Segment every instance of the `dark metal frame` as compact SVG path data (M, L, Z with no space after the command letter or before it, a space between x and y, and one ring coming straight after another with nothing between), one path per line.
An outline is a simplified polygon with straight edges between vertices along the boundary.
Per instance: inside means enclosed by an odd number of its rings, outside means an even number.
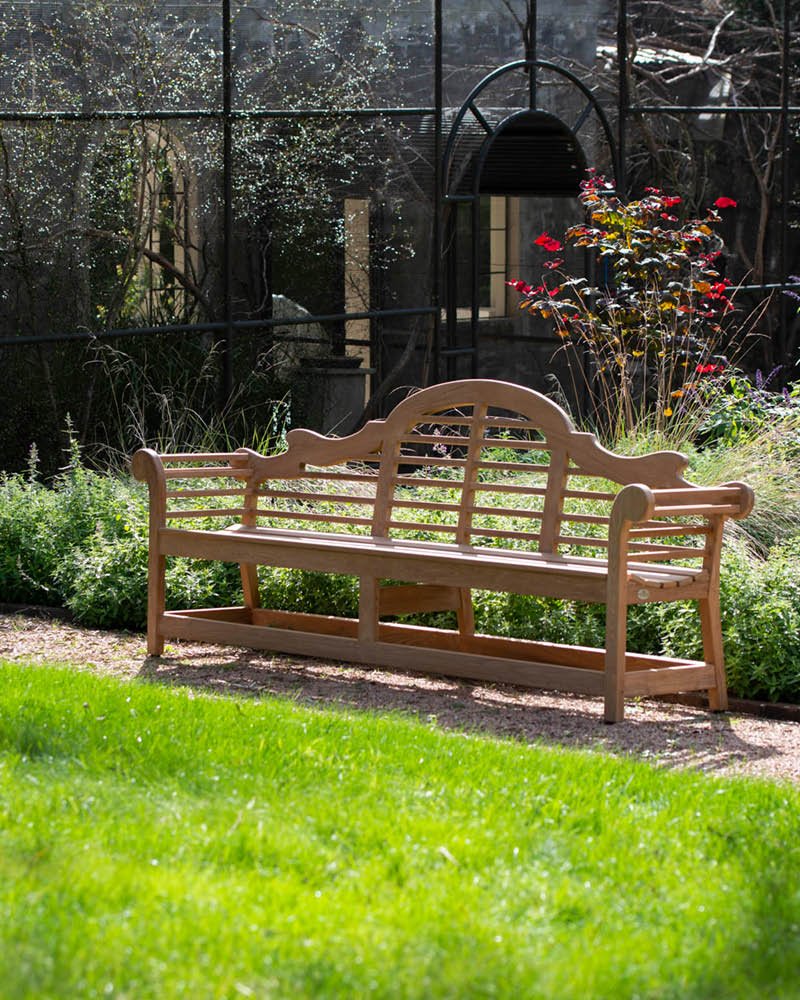
M238 320L234 318L232 291L234 122L247 119L380 118L433 116L435 123L434 150L437 164L441 159L442 86L442 0L434 0L434 106L428 107L334 109L316 108L292 110L259 109L243 111L233 107L231 0L220 0L222 23L222 82L221 107L170 111L156 110L148 111L134 110L82 112L64 111L13 112L0 110L0 122L22 123L40 121L65 122L120 121L158 121L208 119L222 122L223 135L222 183L223 219L222 320L200 323L145 326L99 331L53 332L40 336L0 337L0 348L59 343L96 341L171 333L198 333L213 332L219 334L222 360L222 398L229 398L233 390L232 351L236 332L321 322L340 322L349 320L438 315L439 285L438 253L434 253L435 270L430 304L413 308L372 310L276 319ZM434 248L439 246L441 193L438 171L434 171ZM363 341L344 338L343 344L363 345ZM310 338L291 338L300 343Z
M479 294L480 184L483 167L494 139L518 116L537 110L538 74L545 69L569 81L586 99L587 103L572 127L565 126L579 146L577 134L593 110L597 116L609 149L613 173L616 178L620 170L618 150L612 128L602 106L595 95L577 75L555 63L534 58L528 58L509 63L491 72L475 86L466 98L452 124L442 159L442 213L448 236L447 245L441 252L445 265L449 264L445 310L446 346L440 348L438 358L438 377L453 378L455 371L454 360L460 357L469 357L471 377L479 375ZM471 205L471 257L469 343L465 346L457 344L457 321L454 268L456 212L459 202ZM526 73L528 82L528 107L512 112L493 128L481 113L476 102L481 93L499 78L514 71ZM454 170L454 152L459 133L469 112L486 133L486 137L475 157L472 192L465 194L457 194L458 178L451 184L451 174Z
M628 36L628 0L617 0L618 136L620 171L618 178L618 190L624 195L627 188L627 149L629 120L635 115L734 115L753 115L776 114L780 116L781 150L780 256L779 261L780 281L757 285L739 285L739 292L783 292L792 285L788 283L788 251L790 184L790 121L792 117L800 118L800 106L790 103L791 17L791 0L782 0L781 18L782 24L782 59L781 64L782 104L773 106L712 105L708 106L682 105L631 105L627 82L629 63ZM788 332L790 305L785 295L781 295L778 337L775 353L776 357L788 361L789 343Z
M65 111L18 112L0 111L0 122L134 120L210 119L222 122L223 138L222 186L223 196L223 301L218 322L118 329L96 332L51 332L42 336L0 337L0 348L60 342L101 340L168 333L219 333L223 349L223 394L227 397L233 388L232 353L236 332L314 322L338 322L355 319L425 316L431 317L436 374L441 373L449 349L440 329L442 277L442 240L445 214L454 197L446 192L444 171L452 146L443 144L443 110L442 33L444 0L434 0L434 103L431 107L271 110L244 111L233 107L231 1L220 0L222 21L222 88L220 107L170 111L130 110L86 113ZM381 309L289 319L236 320L233 315L232 282L234 122L248 118L304 119L321 118L388 118L433 116L435 162L443 167L433 171L433 204L434 208L432 293L428 304L406 309ZM787 168L791 142L790 121L800 115L800 108L789 102L789 63L791 55L790 0L783 0L783 103L775 107L699 106L632 106L627 86L629 56L627 42L628 0L618 0L617 12L618 114L615 163L618 189L624 193L626 185L626 159L629 120L635 115L683 114L779 114L781 118L782 179L781 230L781 281L770 285L748 286L751 290L784 290L787 286L790 176ZM536 59L536 0L529 0L529 22L525 59L498 69L472 91L460 113L466 114L479 90L498 75L520 66L529 69L529 107L536 108L537 68L547 68L570 78L595 105L594 93L576 76L558 65ZM786 345L789 310L784 296L779 347ZM600 108L604 128L611 139L611 130ZM473 305L473 328L478 327Z

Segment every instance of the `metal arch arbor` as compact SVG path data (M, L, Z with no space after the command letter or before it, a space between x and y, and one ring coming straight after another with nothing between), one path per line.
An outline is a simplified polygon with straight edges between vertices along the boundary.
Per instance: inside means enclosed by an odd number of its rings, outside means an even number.
M443 239L438 258L444 269L444 281L439 284L444 298L445 323L437 339L436 363L438 378L455 378L458 359L468 359L471 377L478 375L479 281L480 195L487 192L481 182L497 142L505 133L511 138L526 128L540 130L542 142L552 142L567 160L566 166L572 171L572 177L556 193L561 196L577 196L579 176L587 166L578 134L593 112L599 121L609 150L615 182L619 180L620 170L617 145L612 128L602 106L594 93L580 78L567 69L549 61L527 58L508 63L487 74L469 93L452 123L441 160L441 231ZM478 97L499 78L517 71L528 73L528 106L505 116L496 126L492 126L477 104ZM470 206L470 309L469 332L466 344L458 344L456 253L456 217L460 203ZM543 69L567 80L587 101L571 128L555 115L537 106L537 76ZM486 133L481 146L458 165L456 158L456 146L469 113ZM554 193L546 186L548 178L541 178L538 184L535 176L532 183L519 186L519 193L535 196ZM472 168L471 189L464 191L464 176Z

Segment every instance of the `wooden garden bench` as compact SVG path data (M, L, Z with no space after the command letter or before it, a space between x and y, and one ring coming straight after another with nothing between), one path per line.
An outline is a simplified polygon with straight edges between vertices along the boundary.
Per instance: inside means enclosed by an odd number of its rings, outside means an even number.
M720 554L724 519L745 517L753 505L753 491L741 482L700 488L683 479L687 458L673 451L623 458L604 449L592 434L576 431L560 406L533 390L495 380L465 380L430 387L407 396L385 420L373 420L351 436L337 439L298 429L287 434L287 451L266 457L246 448L223 454L164 454L143 448L133 458L133 474L150 485L148 652L160 656L166 638L230 644L412 670L605 696L605 720L622 720L625 697L707 690L711 709L727 708L719 603ZM476 589L606 604L606 650L476 634L471 594ZM256 570L259 565L350 575L359 579L358 619L261 608ZM699 603L704 659L700 662L626 652L627 608L634 604L685 599ZM239 563L243 588L243 606L165 611L165 559L174 556ZM455 630L382 620L413 613L454 610Z

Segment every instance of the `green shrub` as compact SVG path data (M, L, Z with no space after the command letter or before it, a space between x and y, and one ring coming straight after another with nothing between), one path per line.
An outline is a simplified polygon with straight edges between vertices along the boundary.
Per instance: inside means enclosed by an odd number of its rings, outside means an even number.
M68 568L74 551L87 545L94 536L120 540L147 518L147 495L116 477L95 473L82 466L77 450L73 450L69 466L48 487L37 480L34 462L27 475L0 475L0 594L5 602L63 605L70 590Z
M734 696L775 701L800 702L800 541L794 539L770 550L767 560L754 559L743 544L732 544L724 551L721 582L722 623L730 691ZM701 656L698 619L695 607L685 604L673 604L660 607L664 652L670 655L695 658Z
M778 368L766 379L759 370L752 379L739 371L728 372L709 383L705 401L706 413L698 428L698 434L704 443L719 443L729 446L754 437L778 425L782 427L786 444L796 456L800 439L800 384L796 383L778 391L770 387L771 379L780 372Z

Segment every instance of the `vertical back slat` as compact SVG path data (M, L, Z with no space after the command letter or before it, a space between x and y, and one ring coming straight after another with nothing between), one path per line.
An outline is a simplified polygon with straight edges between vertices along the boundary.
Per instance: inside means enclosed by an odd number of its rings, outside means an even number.
M470 540L473 516L472 511L478 472L478 464L480 460L488 407L484 404L474 406L472 423L464 473L458 521L455 540L459 544L467 544Z
M560 532L563 508L564 494L568 478L569 457L565 447L562 445L551 450L550 461L541 525L539 547L540 551L544 553L555 553L558 549L558 539Z

